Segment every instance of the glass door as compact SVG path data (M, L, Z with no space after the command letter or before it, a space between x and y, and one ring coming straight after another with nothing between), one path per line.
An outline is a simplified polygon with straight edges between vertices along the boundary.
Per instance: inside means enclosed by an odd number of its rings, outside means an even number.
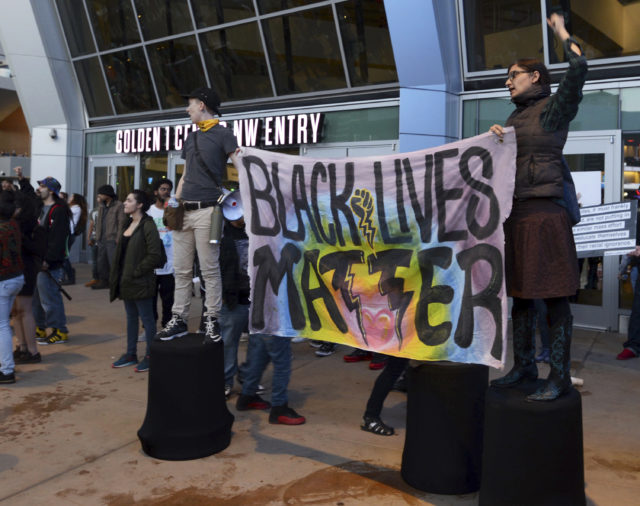
M96 157L89 157L88 184L89 192L87 198L89 207L92 208L96 206L96 197L98 188L107 184L111 185L115 190L118 200L124 201L127 195L136 187L135 185L139 178L139 158L136 156L112 157Z
M168 177L174 184L174 194L177 189L178 184L184 172L185 160L181 156L181 152L174 151L174 152L169 153L169 158Z
M586 206L622 201L621 162L621 133L618 129L612 131L597 131L571 132L564 149L564 155L572 172L580 204ZM619 257L614 256L579 259L580 283L578 292L571 300L575 325L592 328L618 330L618 275Z

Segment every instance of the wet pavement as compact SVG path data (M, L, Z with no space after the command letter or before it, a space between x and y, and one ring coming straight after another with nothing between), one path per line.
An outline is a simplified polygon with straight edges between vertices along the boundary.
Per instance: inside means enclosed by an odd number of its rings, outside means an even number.
M114 370L109 366L125 349L125 320L122 302L109 303L107 290L91 290L81 285L89 276L88 265L79 265L77 285L67 288L74 300L66 303L70 332L69 344L41 347L42 364L16 366L17 384L0 386L0 503L10 505L58 504L153 505L379 505L476 505L479 495L446 496L423 493L404 483L399 473L405 433L406 394L391 392L381 417L398 432L392 437L375 436L358 428L369 392L378 373L368 369L366 362L347 364L341 358L351 350L340 346L335 354L321 359L306 342L295 344L289 404L308 419L302 426L269 425L267 412L236 412L237 384L228 407L235 416L231 445L223 452L203 459L177 462L161 461L144 455L136 435L146 413L147 373L135 373L132 367ZM624 506L637 504L640 493L640 440L636 435L640 416L640 360L616 361L624 335L576 329L572 355L573 375L582 378L585 473L587 504ZM196 312L200 299L194 299L190 328L197 328ZM268 367L263 383L269 386L271 371ZM247 343L241 343L240 354L243 358ZM492 379L502 372L491 370Z

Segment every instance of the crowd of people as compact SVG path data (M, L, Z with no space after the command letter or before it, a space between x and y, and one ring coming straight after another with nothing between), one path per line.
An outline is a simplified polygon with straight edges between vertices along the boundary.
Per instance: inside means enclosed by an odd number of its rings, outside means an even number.
M94 290L109 289L110 300L122 299L126 315L126 350L112 365L113 369L134 366L136 372L149 371L151 342L172 340L189 333L188 322L193 294L194 265L198 266L203 294L202 314L198 332L202 334L204 347L223 341L225 396L230 399L236 378L242 385L236 403L237 411L270 409L269 422L294 426L305 423L305 418L288 405L288 387L291 375L292 339L264 334L249 334L245 363L237 363L240 338L248 329L250 290L248 270L248 239L241 205L222 205L238 199L237 193L229 196L221 185L228 157L234 158L238 146L232 131L218 123L220 101L214 89L200 88L185 97L188 101L187 113L199 129L186 139L182 156L187 164L176 189L168 178L159 179L152 187L153 196L136 188L120 203L113 187L106 184L97 189L97 208L88 214L85 200L80 194L64 195L58 182L52 176L39 181L36 191L17 169L18 188L4 182L0 196L0 383L15 383L14 365L41 361L38 346L68 342L62 285L75 283L75 271L68 260L68 249L88 225L87 238L93 261L92 279L85 285ZM517 108L505 124L515 127L518 147L513 211L505 223L505 265L507 290L513 301L514 368L505 376L492 382L493 387L504 388L537 379L537 362L549 362L550 374L540 389L528 396L529 401L551 401L566 393L571 386L569 363L573 322L568 298L578 289L577 259L563 189L566 165L561 155L570 122L577 113L588 66L578 43L570 37L559 14L551 14L548 24L563 44L570 66L555 95L551 93L549 72L540 60L520 59L511 66L505 83ZM386 437L395 431L380 418L384 400L393 388L402 390L409 359L385 356L357 349L343 356L346 363L369 361L371 370L382 370L375 382L365 410L361 429ZM640 355L640 294L636 293L628 340L618 360ZM271 402L262 398L261 378L269 362L273 364ZM210 240L216 212L225 215L221 240ZM336 352L336 344L310 341L320 358ZM543 348L537 357L535 352L536 319L543 330ZM17 346L12 352L12 331L8 321L13 310ZM503 126L493 125L490 130L499 137L504 136ZM145 341L144 355L137 356L138 340ZM169 228L168 214L178 221ZM545 253L550 246L555 252L552 259Z

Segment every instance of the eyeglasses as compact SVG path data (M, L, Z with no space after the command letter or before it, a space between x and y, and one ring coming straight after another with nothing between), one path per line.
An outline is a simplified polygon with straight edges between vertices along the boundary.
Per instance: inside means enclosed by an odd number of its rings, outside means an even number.
M509 72L507 76L507 80L511 80L513 81L519 74L524 73L531 73L530 71L522 70L514 70L510 72Z

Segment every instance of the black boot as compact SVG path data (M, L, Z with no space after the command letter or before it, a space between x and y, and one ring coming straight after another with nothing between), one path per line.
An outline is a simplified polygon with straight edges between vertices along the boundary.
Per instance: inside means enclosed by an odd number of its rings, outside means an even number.
M506 388L515 386L525 381L536 381L538 374L537 367L535 361L535 328L536 314L535 309L531 309L516 311L512 311L513 335L514 365L510 372L501 378L491 381L491 386L502 388Z
M565 394L571 389L570 362L570 350L572 331L573 316L569 315L554 324L551 330L551 350L549 363L550 365L550 373L543 386L534 393L526 397L527 401L552 401Z

